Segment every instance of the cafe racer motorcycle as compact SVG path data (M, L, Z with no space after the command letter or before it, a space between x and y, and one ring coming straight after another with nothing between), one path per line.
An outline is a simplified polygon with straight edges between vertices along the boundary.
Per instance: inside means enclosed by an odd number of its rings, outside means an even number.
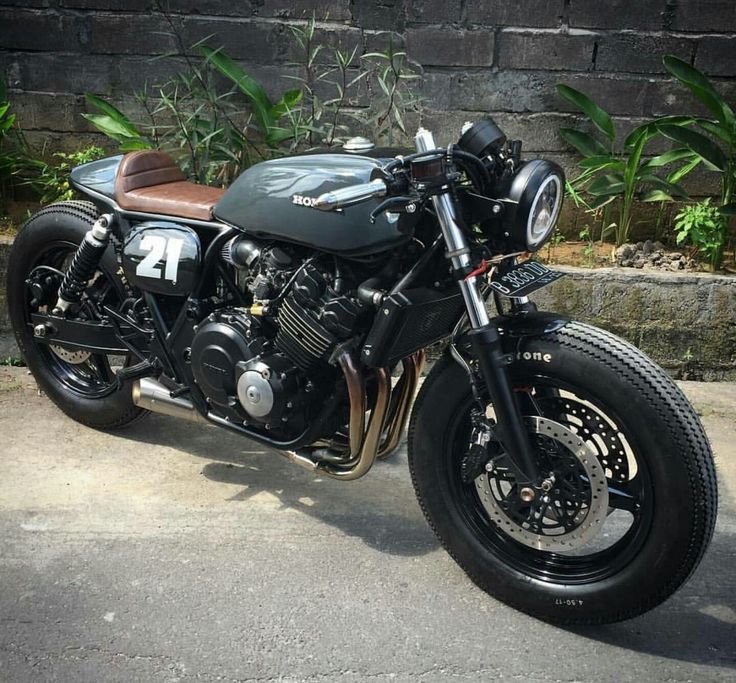
M490 117L465 126L457 143L438 148L429 130L418 130L415 151L399 157L383 151L307 154L262 162L245 171L227 191L190 183L167 154L143 150L86 164L72 171L71 182L88 199L50 205L31 217L15 239L8 276L9 310L22 353L41 390L71 418L101 430L121 427L152 411L221 427L268 446L319 475L354 481L397 448L408 422L409 467L420 504L439 541L478 586L506 603L542 619L564 623L601 623L625 619L649 610L670 596L695 570L712 536L718 493L710 448L698 417L677 386L646 356L613 334L536 308L528 295L561 275L526 257L542 248L553 232L563 198L564 176L558 165L542 159L522 160L520 141L509 141ZM446 342L414 401L427 346Z

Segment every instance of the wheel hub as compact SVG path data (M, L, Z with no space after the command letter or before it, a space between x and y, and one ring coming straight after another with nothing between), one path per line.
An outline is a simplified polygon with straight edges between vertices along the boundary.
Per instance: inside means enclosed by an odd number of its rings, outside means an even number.
M536 416L528 416L525 420L538 452L540 464L548 474L536 489L534 497L522 496L511 469L504 466L505 455L494 460L491 469L487 468L473 480L483 508L496 526L518 542L538 550L555 551L571 551L583 546L595 537L602 527L608 513L608 489L604 470L592 449L572 430L555 421Z

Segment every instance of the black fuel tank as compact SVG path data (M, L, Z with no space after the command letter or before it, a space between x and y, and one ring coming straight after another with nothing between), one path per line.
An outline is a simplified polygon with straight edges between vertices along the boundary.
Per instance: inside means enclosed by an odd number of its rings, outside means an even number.
M378 160L360 156L333 154L316 154L285 158L263 162L248 169L237 179L214 208L214 216L255 236L303 244L323 251L347 255L362 255L386 250L409 238L399 230L396 215L380 215L372 225L368 216L380 200L372 200L347 208L340 212L324 212L310 207L310 201L325 192L369 181L373 170L382 165Z

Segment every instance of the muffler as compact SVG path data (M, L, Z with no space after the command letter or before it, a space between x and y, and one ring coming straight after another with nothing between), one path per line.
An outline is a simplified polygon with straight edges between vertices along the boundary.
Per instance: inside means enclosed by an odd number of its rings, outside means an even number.
M182 397L172 397L170 391L162 384L153 378L141 378L133 383L132 394L133 403L140 407L155 412L200 423L211 424L195 408L192 402Z

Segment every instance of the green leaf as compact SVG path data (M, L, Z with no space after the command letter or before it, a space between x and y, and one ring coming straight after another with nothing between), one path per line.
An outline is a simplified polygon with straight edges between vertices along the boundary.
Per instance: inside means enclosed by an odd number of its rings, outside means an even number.
M119 147L120 151L126 152L150 149L153 148L151 144L145 140L141 138L136 139L134 138L130 138L121 143Z
M215 50L205 45L200 45L198 49L211 64L222 74L233 82L249 100L253 108L257 120L263 133L267 136L269 130L275 123L273 115L273 106L262 86L232 59L219 50Z
M623 176L619 174L602 175L596 179L587 187L587 192L595 196L604 196L617 195L621 194L625 191L626 187Z
M85 98L87 102L103 114L104 116L83 114L83 117L89 120L96 126L95 120L102 120L106 119L110 121L109 125L122 132L120 134L130 137L141 137L140 133L135 126L126 115L109 103L102 99L90 93L86 93Z
M731 202L731 203L724 205L719 208L719 212L723 215L731 216L736 215L736 202Z
M664 191L660 189L653 189L643 194L639 199L639 201L646 202L652 202L673 201L673 197L668 194Z
M628 158L624 175L624 180L627 196L631 196L635 189L635 185L640 169L641 156L647 141L651 135L650 130L646 127L641 127L636 131L640 131L636 138Z
M623 171L624 167L624 163L607 154L603 156L590 156L580 161L578 165L582 168L592 170L601 170L605 168L609 168L612 170Z
M590 211L596 211L611 203L616 200L618 195L608 196L604 195L595 198L590 204Z
M588 157L608 155L608 151L602 143L587 133L568 128L561 128L559 132L562 138L584 156Z
M679 185L675 183L669 182L659 177L652 174L644 174L639 177L639 181L653 185L654 187L663 191L671 195L680 197L684 199L689 199L688 193Z
M701 163L702 159L696 155L691 161L685 164L680 168L674 171L667 176L668 182L678 183Z
M560 95L577 107L590 118L594 125L612 142L615 138L615 133L612 120L610 115L585 94L569 86L562 84L558 84L557 89Z
M734 115L732 110L720 97L707 77L700 71L686 62L672 55L666 55L663 59L664 66L670 73L687 87L713 113L720 122L732 127L734 123Z
M282 96L279 101L274 104L271 113L273 120L277 121L281 118L288 112L296 107L297 104L301 101L303 93L302 93L301 89L292 89L285 92Z
M646 140L653 135L656 130L653 123L647 123L649 124L644 124L632 130L627 136L624 141L624 148L629 149L634 148L640 141L643 136Z
M694 157L694 153L690 150L686 148L678 148L664 153L653 158L644 163L641 168L643 170L647 170L653 168L657 168L668 165L675 162L685 160L690 160Z
M697 125L706 131L717 137L728 144L731 144L733 139L730 130L725 126L716 122L711 121L707 119L697 119L696 121Z
M140 138L135 129L131 130L131 128L107 115L95 114L85 114L81 115L99 130L110 137L120 141L130 138Z
M728 165L722 150L713 142L702 134L688 128L667 124L657 126L658 130L666 137L673 140L678 143L685 146L702 158L707 165L714 170L723 172Z

